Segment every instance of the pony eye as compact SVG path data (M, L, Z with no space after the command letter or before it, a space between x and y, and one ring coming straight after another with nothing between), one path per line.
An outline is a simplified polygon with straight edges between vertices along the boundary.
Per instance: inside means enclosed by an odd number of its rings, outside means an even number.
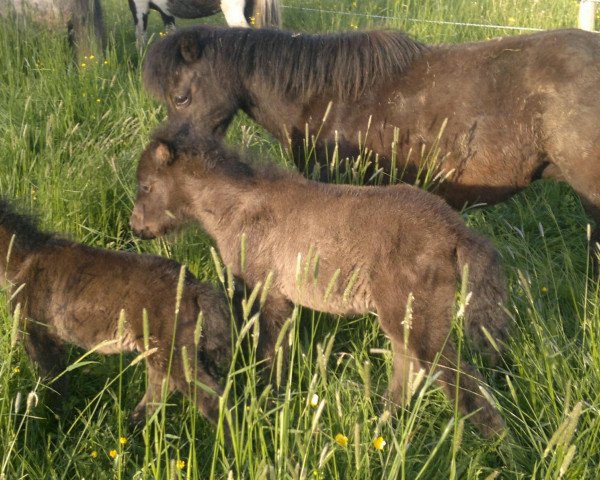
M150 193L151 189L151 185L147 184L143 184L139 186L141 187L140 188L141 192L146 193Z
M191 101L189 96L187 95L178 95L174 96L174 101L176 108L182 108L187 106L190 102Z

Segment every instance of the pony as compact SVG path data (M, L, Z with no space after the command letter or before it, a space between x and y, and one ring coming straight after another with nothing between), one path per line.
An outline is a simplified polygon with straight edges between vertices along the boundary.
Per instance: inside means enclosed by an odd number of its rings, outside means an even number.
M140 48L145 42L148 17L150 9L158 11L167 30L175 30L175 17L190 19L200 18L212 15L222 11L229 26L246 27L252 25L258 27L280 27L280 5L279 0L155 0L129 0L129 5L136 28L136 41Z
M0 0L0 16L13 15L24 16L35 22L56 30L64 28L67 34L69 43L72 47L76 59L83 54L89 54L93 52L101 53L105 45L105 36L103 16L100 0Z
M166 127L158 131L141 156L137 171L138 191L130 223L135 234L147 239L163 235L189 221L198 222L214 240L225 264L252 289L263 282L269 285L261 313L257 357L272 358L282 324L290 316L292 303L335 315L357 315L376 312L382 328L391 341L393 352L393 373L389 389L389 399L400 404L410 398L407 389L412 373L436 364L441 369L439 381L448 396L453 396L458 376L458 407L463 414L468 414L485 438L503 432L504 424L498 412L479 392L480 375L471 365L459 359L451 336L452 312L458 280L462 279L472 293L467 311L466 333L491 364L496 364L499 356L485 332L499 345L507 334L507 319L502 306L506 299L506 286L498 255L491 243L467 228L459 215L440 198L409 185L377 187L324 184L305 179L299 173L284 171L272 164L262 165L247 161L224 149L217 139L194 134L188 125Z
M49 403L53 410L60 411L62 402L68 393L67 358L66 343L103 354L134 351L144 354L147 367L147 391L130 415L132 425L141 425L160 403L164 381L168 392L179 391L195 399L199 411L214 424L219 419L219 397L224 391L219 381L228 370L232 357L232 323L229 303L224 293L198 280L181 265L171 260L155 256L93 248L41 231L31 217L21 214L5 199L0 199L0 282L10 291L10 303L13 309L21 309L18 316L27 354L38 366L42 377L52 382L53 393Z
M568 182L595 223L600 223L600 96L592 94L600 87L600 36L579 30L559 30L458 45L425 45L398 31L349 32L315 35L275 31L195 27L182 30L153 44L144 63L144 83L147 90L167 105L169 122L190 121L200 132L223 135L238 110L242 110L290 149L296 165L308 174L325 181L335 178L335 168L347 165L346 174L359 169L352 161L367 163L366 181L378 172L385 182L400 178L407 183L429 184L428 188L457 209L473 204L502 202L540 178ZM593 243L600 240L597 229L592 236Z

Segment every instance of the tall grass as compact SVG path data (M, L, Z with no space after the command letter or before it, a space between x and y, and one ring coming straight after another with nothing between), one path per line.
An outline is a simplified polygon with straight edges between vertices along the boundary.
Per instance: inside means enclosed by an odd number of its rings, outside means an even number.
M74 350L71 355L72 394L57 418L43 408L46 388L17 338L18 317L8 310L6 295L0 296L0 478L81 478L243 478L254 479L315 478L363 479L514 478L597 478L600 467L600 421L598 417L600 370L600 292L588 265L587 218L572 191L564 185L542 183L493 208L468 210L463 214L469 225L492 239L501 252L509 279L510 297L506 307L514 323L504 364L496 371L482 370L511 434L499 442L485 442L436 387L430 374L419 382L408 407L386 414L382 397L391 369L389 346L374 317L347 319L296 309L281 340L290 347L290 358L276 370L278 389L270 389L259 376L252 345L257 323L247 314L241 336L250 340L251 349L240 349L227 381L220 428L208 424L188 399L170 396L141 432L131 432L126 420L145 388L144 362L133 364L130 355L107 358ZM25 24L0 19L0 192L39 213L42 226L90 245L168 255L188 265L198 277L219 284L219 269L212 260L209 240L196 230L167 239L140 243L127 228L135 187L134 175L137 158L152 128L165 117L164 109L146 96L141 87L140 63L126 1L104 1L110 44L106 58L84 58L75 67L62 33L47 32ZM579 3L574 0L397 1L287 0L284 21L288 28L315 31L378 27L402 28L424 42L464 42L517 33L508 29L448 25L444 21L543 28L574 27ZM287 163L287 154L259 127L241 116L230 130L229 141ZM225 447L222 430L230 422L234 431L232 446ZM157 15L151 17L150 32L156 34L162 29ZM387 443L379 450L373 444L379 436ZM225 406L238 405L236 416Z

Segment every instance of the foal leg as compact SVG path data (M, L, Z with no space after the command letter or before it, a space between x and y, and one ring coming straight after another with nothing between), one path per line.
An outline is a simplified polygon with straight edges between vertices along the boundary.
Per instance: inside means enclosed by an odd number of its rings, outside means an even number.
M141 427L145 424L147 416L151 416L156 410L161 401L163 380L166 380L166 374L160 369L153 366L148 362L147 365L147 388L144 395L129 417L130 424L134 427ZM169 384L169 393L172 389Z
M271 360L276 353L275 348L278 336L284 323L290 316L292 312L292 305L286 298L274 292L269 294L266 301L261 309L260 316L260 335L257 350L257 357L261 360ZM285 350L285 341L281 345Z
M472 414L470 418L484 437L490 438L504 431L504 423L495 408L488 402L479 389L479 383L483 381L479 374L469 365L459 360L451 338L451 308L454 297L454 283L439 278L437 286L429 284L415 296L411 326L406 330L399 320L405 317L404 308L390 306L387 310L378 306L378 312L382 328L391 337L394 350L394 371L390 389L395 389L392 396L395 400L406 401L412 392L406 388L410 382L409 376L411 359L418 358L413 371L418 371L418 366L422 365L427 368L435 364L441 373L438 381L450 399L456 398L459 411L462 415ZM404 338L404 331L408 331L408 339Z
M441 370L441 375L438 380L450 399L457 398L458 409L462 415L471 415L470 419L478 429L484 438L491 439L503 433L506 429L504 422L495 407L489 403L479 388L483 381L479 373L470 365L463 361L457 361L458 353L452 343L451 339L447 339L445 347L443 347L438 364ZM433 362L436 356L438 349L430 346L430 350L423 352L429 362ZM458 390L456 387L458 379Z
M417 352L410 346L392 339L393 365L392 377L389 382L387 398L395 405L405 406L409 403L414 392L413 381L415 376L423 366L419 360Z
M50 387L51 391L48 401L49 408L55 413L61 413L64 400L68 394L68 377L64 372L66 368L67 353L60 339L50 334L46 326L34 323L28 319L26 326L25 348L28 355L38 366L42 378L48 380L57 379L52 382Z

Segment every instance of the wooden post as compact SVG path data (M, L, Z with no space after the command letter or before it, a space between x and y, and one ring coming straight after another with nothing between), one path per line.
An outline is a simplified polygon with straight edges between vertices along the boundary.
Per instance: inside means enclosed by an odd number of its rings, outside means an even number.
M580 4L578 26L581 29L589 31L595 31L595 16L596 0L581 0Z

